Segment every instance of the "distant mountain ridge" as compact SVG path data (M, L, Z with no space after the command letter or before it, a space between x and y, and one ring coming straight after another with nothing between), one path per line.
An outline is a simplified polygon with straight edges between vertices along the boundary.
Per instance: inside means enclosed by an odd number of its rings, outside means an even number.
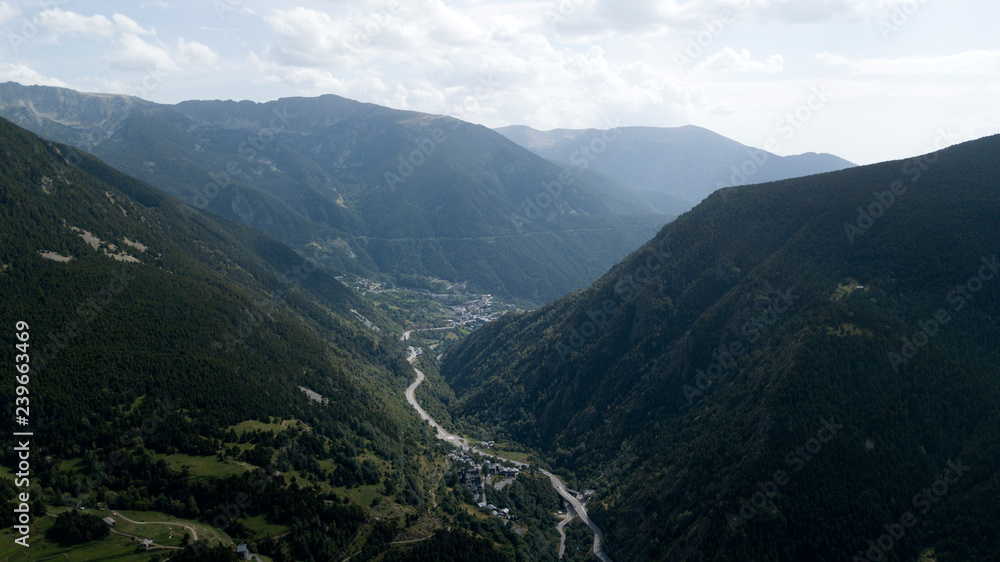
M542 303L583 286L644 241L668 220L637 201L612 197L488 129L450 118L395 110L329 95L313 98L289 98L267 103L220 101L191 101L169 106L131 98L9 83L0 85L0 115L49 138L88 150L115 166L195 205L254 226L295 247L316 254L335 270L361 274L416 274L470 282L486 290Z
M0 409L8 419L23 418L19 436L2 436L0 491L7 502L20 490L22 520L5 516L0 533L30 543L30 549L6 542L3 560L40 559L53 555L66 560L159 559L155 553L137 552L134 534L155 539L154 549L171 549L171 560L240 560L238 545L276 562L343 559L440 560L457 551L467 560L518 561L557 539L551 516L559 502L546 477L525 472L490 500L512 507L525 534L504 528L497 517L483 525L465 510L467 488L444 484L457 467L435 472L446 461L429 428L404 401L413 373L400 340L405 316L369 300L330 275L313 260L245 224L201 211L68 145L50 142L0 117L0 316L9 323L0 340L17 354L18 374L0 380L0 390L22 399L4 401ZM65 523L67 514L107 532L110 516L121 533L72 539L48 530Z
M581 130L559 129L543 132L522 125L495 129L511 140L545 158L567 164L577 170L596 170L612 178L636 194L645 202L661 212L679 214L688 210L713 192L723 187L780 180L849 168L855 165L834 155L810 153L784 157L744 145L703 128L690 125L674 128L636 127L617 127L605 130L589 129Z

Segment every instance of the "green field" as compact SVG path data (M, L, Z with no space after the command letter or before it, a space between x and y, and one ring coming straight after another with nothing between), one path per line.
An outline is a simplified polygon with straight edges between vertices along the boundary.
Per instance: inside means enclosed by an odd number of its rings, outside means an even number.
M165 455L157 453L154 457L158 460L162 459L169 465L172 470L180 472L185 467L189 470L192 477L199 478L207 477L212 478L225 477L231 475L243 474L246 470L243 466L230 462L219 461L216 456L194 456L182 454Z
M255 532L257 538L279 536L288 533L292 528L288 526L279 524L271 523L267 520L266 515L259 515L252 517L248 517L242 521L246 524L246 526Z
M85 511L115 518L118 522L114 528L119 531L142 536L146 538L156 538L146 535L151 532L159 532L165 537L173 534L176 542L170 542L160 543L169 545L178 544L186 529L178 525L138 525L132 524L112 514L117 513L137 522L153 522L182 523L194 528L198 535L198 539L206 539L213 543L221 542L227 544L232 544L232 539L222 530L202 522L180 518L160 512L148 511L125 511L99 512L92 510Z
M530 457L530 453L511 451L500 449L493 449L489 451L494 454L514 461L521 462L526 462Z
M75 458L63 461L59 464L58 469L61 472L69 474L76 474L84 472L84 459L81 457L75 457Z
M370 506L373 499L380 496L376 491L381 485L366 485L350 489L341 487L333 488L333 491L339 496L346 496L359 505L366 507Z
M137 551L139 539L113 533L104 539L70 547L63 547L44 539L45 531L52 525L53 517L44 516L37 519L32 526L28 548L22 547L13 542L15 534L12 528L1 531L0 561L8 562L49 559L84 561L94 560L147 561L155 554L169 551L165 549L157 549L145 554ZM188 530L179 523L194 528L199 539L207 539L213 543L233 544L231 538L221 530L201 522L183 519L163 513L150 511L103 511L88 509L83 512L116 519L114 531L142 538L151 538L156 545L179 546L183 536ZM53 514L61 513L71 508L61 507L48 509ZM274 530L287 531L286 527L272 526ZM125 521L125 516L137 523Z
M15 535L14 529L6 529L0 532L0 561L9 562L50 559L79 561L102 560L112 560L130 562L149 561L154 553L137 553L137 541L123 536L112 534L105 539L71 547L63 547L45 540L44 533L52 524L52 517L41 517L36 520L32 527L29 541L30 547L25 548L13 542Z
M254 419L249 421L245 421L231 427L238 435L242 435L247 432L255 430L264 431L269 431L273 433L280 433L291 427L296 427L300 422L297 420L280 420L270 423L265 423Z

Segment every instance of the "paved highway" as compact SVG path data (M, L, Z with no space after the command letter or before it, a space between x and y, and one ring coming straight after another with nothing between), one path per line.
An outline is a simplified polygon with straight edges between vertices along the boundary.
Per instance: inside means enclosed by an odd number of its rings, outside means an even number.
M415 391L426 378L423 372L413 366L417 379L406 389L406 398L410 405L417 411L421 418L425 420L436 430L438 438L464 450L472 451L488 457L510 462L522 468L529 467L527 463L516 461L478 449L469 445L468 440L447 432L419 405L415 398ZM549 478L552 485L559 495L563 497L571 506L573 511L594 533L594 541L593 550L598 559L604 562L611 562L610 558L602 551L601 545L603 534L597 525L588 517L585 507L568 490L563 482L555 475L545 470L539 470ZM415 348L409 347L407 360L412 364L418 356ZM403 337L404 341L408 339L409 331Z

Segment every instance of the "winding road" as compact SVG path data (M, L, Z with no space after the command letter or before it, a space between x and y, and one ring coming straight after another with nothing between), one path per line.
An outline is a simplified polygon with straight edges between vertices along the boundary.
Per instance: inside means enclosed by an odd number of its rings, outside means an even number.
M609 557L603 553L601 546L603 535L599 528L588 516L585 508L567 489L562 481L558 477L543 469L539 469L544 475L548 476L552 485L556 490L570 505L578 517L591 529L594 534L594 539L593 550L596 557L603 562L611 562Z
M574 514L572 508L569 508L563 520L557 524L557 530L560 536L560 541L558 553L558 558L562 559L565 552L566 535L565 526L573 520Z
M406 389L406 398L410 405L415 409L422 419L426 420L436 431L436 437L464 450L472 451L484 456L510 462L521 468L527 468L528 464L483 451L475 447L470 446L468 440L447 432L419 405L415 398L415 391L426 378L423 372L413 366L417 379ZM596 557L603 562L611 562L610 558L603 552L601 545L603 534L597 525L588 517L585 507L568 490L563 482L555 475L543 469L538 469L549 478L555 491L569 503L573 511L594 533L593 551ZM408 350L407 360L412 364L418 356L416 349L411 346ZM407 340L410 332L405 332L403 340Z

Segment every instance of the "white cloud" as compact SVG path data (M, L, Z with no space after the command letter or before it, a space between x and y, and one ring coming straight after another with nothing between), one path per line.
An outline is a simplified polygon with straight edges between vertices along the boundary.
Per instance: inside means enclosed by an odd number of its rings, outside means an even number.
M19 7L10 5L6 2L0 2L0 23L4 23L13 20L22 14Z
M109 18L102 14L87 16L75 12L58 9L49 9L40 12L35 19L48 30L57 41L60 36L80 36L102 40L109 40L116 49L105 54L103 59L114 68L122 70L145 70L170 71L178 69L178 65L164 48L147 42L142 36L156 37L156 30L152 27L145 28L132 18L116 12ZM200 65L214 63L211 50L199 43L184 43L182 40L179 44L180 56L186 60Z
M33 69L21 63L12 63L0 62L0 82L13 81L25 85L39 85L69 88L71 86L61 80L55 78L44 76Z
M860 21L873 12L878 2L851 0L769 0L771 1L755 2L758 6L756 11L758 16L766 20L772 20L790 23L816 23L834 21Z
M79 35L100 38L111 38L117 33L127 33L135 35L155 35L155 29L151 28L147 29L143 28L134 20L124 15L115 13L111 19L101 14L87 16L74 12L57 9L49 9L41 12L36 16L35 20L46 28L55 36L64 35Z
M348 55L347 45L354 35L362 33L352 28L348 19L335 20L327 13L302 7L298 7L290 10L275 10L264 19L277 37L267 54L285 63L296 65L334 64Z
M926 57L918 57L853 59L840 55L821 53L815 57L826 65L844 67L857 74L912 76L934 74L959 74L995 77L1000 74L1000 51L969 51L961 54Z
M216 52L206 45L195 41L187 42L182 38L179 38L177 42L181 61L184 65L191 66L198 69L212 67L216 65L219 60L219 56Z
M56 9L50 9L40 13L38 18L54 35L80 35L105 38L111 38L114 33L114 25L105 15L84 16L78 13Z
M148 43L133 33L124 33L116 42L117 50L107 53L103 59L113 67L123 70L146 70L153 69L159 71L173 71L178 70L178 65L166 50L158 46Z
M782 71L784 67L784 58L780 55L772 55L764 62L753 60L751 54L746 48L738 52L728 46L711 56L697 66L697 70L708 70L730 72L761 72L772 74Z
M537 3L477 4L473 9L448 6L439 0L417 0L389 13L367 9L334 14L307 8L275 10L263 19L275 36L254 61L272 84L293 83L314 94L328 92L400 108L447 114L492 126L508 124L511 115L533 126L581 125L651 109L675 116L686 111L700 98L697 90L662 67L632 60L615 61L598 45L559 47L545 36Z
M709 114L720 117L730 117L738 114L743 110L739 105L726 102L724 102L717 105L708 111Z
M115 31L122 33L129 33L137 35L156 35L155 28L144 29L134 20L122 14L115 13L112 17L115 24Z
M158 102L207 97L265 100L283 96L331 93L392 107L452 115L491 127L520 122L537 128L606 126L610 119L626 125L674 126L693 122L746 142L773 128L776 121L803 102L809 85L830 84L837 100L799 132L786 150L830 150L859 161L872 161L890 152L898 156L910 150L898 141L916 129L915 121L973 122L973 108L990 107L1000 90L999 44L988 26L1000 16L1000 5L990 0L969 0L954 6L923 0L353 0L303 0L291 3L241 1L218 30L206 27L217 19L210 5L197 12L174 0L145 0L111 5L98 16L51 9L45 17L27 0L0 0L0 18L15 18L19 6L41 31L31 50L2 57L94 91L131 91L153 71L167 79L156 92ZM908 31L885 40L878 23L908 20ZM48 79L8 64L3 71L34 82ZM850 139L863 129L879 140L864 146ZM674 62L677 53L691 58L681 69ZM58 2L62 8L82 10L77 3ZM898 139L886 139L886 131L898 131Z
M639 36L653 36L673 32L697 32L702 30L708 22L726 20L812 24L832 22L860 22L889 16L895 8L917 0L702 0L698 1L662 0L655 2L624 2L620 0L552 0L542 4L542 20L564 38L572 40L592 40L621 33Z

